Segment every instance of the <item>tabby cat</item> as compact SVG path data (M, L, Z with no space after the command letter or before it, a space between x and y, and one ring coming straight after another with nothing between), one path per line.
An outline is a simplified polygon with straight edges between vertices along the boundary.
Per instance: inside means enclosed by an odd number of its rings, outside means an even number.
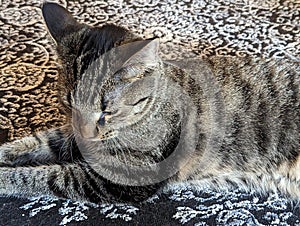
M105 25L101 27L91 27L77 22L66 9L54 3L45 3L42 8L43 15L49 31L56 43L61 65L59 81L59 90L62 104L69 119L65 126L46 131L0 146L0 193L6 195L28 196L45 195L55 196L99 203L109 201L141 201L174 183L183 184L188 183L200 189L207 187L218 189L229 189L238 188L260 192L278 191L295 198L300 198L300 88L300 63L284 60L270 60L230 57L216 57L178 64L162 61L158 55L159 43L157 39L142 40L124 28L113 25Z

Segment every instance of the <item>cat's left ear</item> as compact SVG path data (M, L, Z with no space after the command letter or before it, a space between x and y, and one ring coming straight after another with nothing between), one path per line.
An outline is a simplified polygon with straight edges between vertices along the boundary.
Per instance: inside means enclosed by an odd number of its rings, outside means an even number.
M145 45L128 59L123 66L126 66L138 63L142 63L147 66L151 67L152 66L156 66L159 61L159 53L158 55L159 49L159 39L154 39L152 40L145 40Z
M83 28L83 25L76 21L76 19L63 7L55 3L53 3L47 2L43 4L42 9L43 16L46 23L48 29L51 35L55 40L57 43L61 43L62 39L67 35L71 33L76 32Z

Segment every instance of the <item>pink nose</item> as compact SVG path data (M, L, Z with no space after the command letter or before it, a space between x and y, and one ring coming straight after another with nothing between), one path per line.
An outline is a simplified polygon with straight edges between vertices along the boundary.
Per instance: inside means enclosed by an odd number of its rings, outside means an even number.
M75 110L74 109L72 116L72 120L73 128L79 132L82 137L83 138L88 139L95 138L97 135L97 122L99 118L99 114L97 113L80 113L79 111Z

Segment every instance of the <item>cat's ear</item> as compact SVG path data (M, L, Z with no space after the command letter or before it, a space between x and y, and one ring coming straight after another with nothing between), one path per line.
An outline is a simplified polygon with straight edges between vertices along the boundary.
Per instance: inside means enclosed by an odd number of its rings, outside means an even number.
M76 21L74 17L63 7L55 3L54 3L47 2L43 4L42 9L43 16L49 31L51 35L55 40L59 44L64 37L64 36L73 32L75 32L81 29L83 25L82 25Z
M128 59L123 66L132 65L132 64L141 63L145 64L147 66L156 66L159 61L159 53L158 55L159 49L159 39L155 39L151 40L145 40L145 45Z

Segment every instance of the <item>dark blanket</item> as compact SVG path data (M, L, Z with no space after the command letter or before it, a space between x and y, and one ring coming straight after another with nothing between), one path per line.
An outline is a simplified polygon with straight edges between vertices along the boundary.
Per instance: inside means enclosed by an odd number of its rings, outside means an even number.
M194 56L221 55L252 55L277 58L286 57L300 60L300 2L293 0L206 0L154 0L96 1L92 0L74 1L58 1L70 10L80 21L94 26L109 22L124 26L145 37L157 36L161 38L163 55L170 59L177 56L184 49L186 53ZM126 204L108 204L96 205L43 197L25 199L0 197L0 225L114 225L118 224L149 225L174 225L178 224L199 225L300 225L300 211L296 203L275 194L263 196L236 191L223 193L206 190L201 192L192 189L187 185L181 188L174 186L173 190L154 197L144 203L134 206ZM65 120L58 103L56 90L57 72L57 59L52 42L47 39L47 32L41 16L40 8L42 1L25 0L0 1L0 142L12 141L40 130L62 125Z

